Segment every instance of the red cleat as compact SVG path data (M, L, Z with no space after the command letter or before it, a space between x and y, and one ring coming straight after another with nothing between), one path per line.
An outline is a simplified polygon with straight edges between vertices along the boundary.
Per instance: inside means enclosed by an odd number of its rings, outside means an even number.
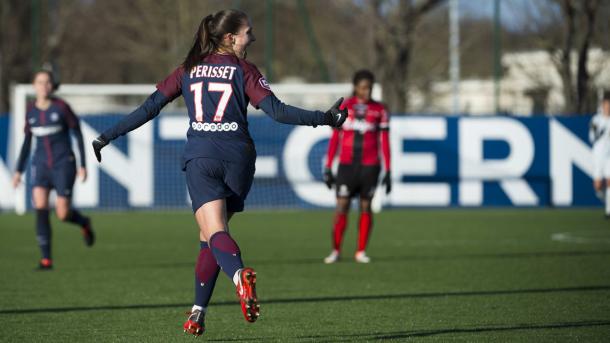
M183 328L185 333L189 333L197 337L203 334L205 330L204 319L205 314L198 310L193 311L185 313L189 316L186 322L184 323Z
M42 270L42 271L46 270L50 270L53 269L53 265L52 260L47 258L42 258L39 263L38 270Z
M241 303L242 311L246 321L253 323L257 320L260 314L260 307L257 300L255 285L256 281L256 272L251 268L243 268L239 273L239 281L236 290Z

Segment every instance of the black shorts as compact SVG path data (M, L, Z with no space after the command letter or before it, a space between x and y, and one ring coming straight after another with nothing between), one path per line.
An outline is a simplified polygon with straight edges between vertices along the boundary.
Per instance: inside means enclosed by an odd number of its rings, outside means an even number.
M336 193L337 197L353 197L358 195L362 198L372 198L375 192L381 168L378 166L364 166L357 164L348 165L344 164L340 164L338 170L336 182Z
M30 171L33 187L41 187L49 189L55 189L58 196L71 198L76 176L76 165L74 159L59 162L50 168L46 163L38 163L32 164Z
M192 203L193 212L195 212L204 204L213 200L226 199L227 212L241 212L244 208L244 203L252 184L255 170L255 165L254 160L243 163L232 162L211 158L196 158L186 162L186 178L187 186Z

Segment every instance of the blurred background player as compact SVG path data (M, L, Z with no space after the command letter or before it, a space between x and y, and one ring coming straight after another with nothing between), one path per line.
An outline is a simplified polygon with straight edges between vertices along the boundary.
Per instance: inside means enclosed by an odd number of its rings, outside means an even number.
M348 118L342 127L334 129L329 143L324 174L324 180L329 189L336 183L336 195L337 203L333 231L333 249L330 255L324 259L325 264L334 263L339 260L342 241L347 224L348 214L352 198L359 195L360 211L358 245L355 257L356 262L367 263L371 261L365 252L373 223L373 217L371 209L371 202L375 192L380 172L380 145L383 156L385 173L382 181L387 195L391 190L390 161L389 128L389 115L384 105L371 99L372 90L375 80L374 74L367 70L360 70L353 76L353 96L344 101L342 108L348 109ZM339 164L336 180L332 173L332 163L340 145Z
M610 92L605 92L602 101L601 108L601 112L596 114L591 120L589 134L589 139L593 146L593 160L594 164L593 179L594 177L593 185L597 195L605 204L605 215L607 219L610 218Z
M25 137L19 157L17 161L16 171L13 178L13 184L15 188L19 186L30 152L32 137L36 137L35 151L31 162L32 198L36 213L36 234L42 257L39 264L39 269L44 270L52 269L51 242L52 235L49 214L49 195L51 190L55 189L57 195L55 207L57 216L60 220L74 224L80 227L86 246L92 246L95 240L90 218L84 216L71 206L72 191L76 175L84 182L87 177L83 140L79 120L67 103L52 95L57 86L50 71L39 71L34 75L33 82L36 98L28 107L26 114ZM72 150L70 132L75 136L80 156L80 164L77 170L75 156Z
M342 98L328 111L308 111L286 105L277 99L255 65L245 60L247 48L255 39L249 18L245 13L237 10L224 10L203 18L195 35L194 43L181 66L163 81L157 84L157 89L144 104L96 139L92 144L97 158L101 162L101 149L111 141L142 125L157 116L164 105L183 95L190 120L183 160L188 189L199 230L200 249L195 270L195 302L183 326L184 331L199 337L204 331L204 316L221 268L234 283L245 319L249 322L255 322L259 314L255 286L256 274L252 268L244 268L239 247L229 233L228 223L234 213L243 211L246 197L253 181L256 153L253 141L248 130L247 113L248 103L260 108L278 122L297 125L330 125L338 128L347 118L347 110L339 110Z

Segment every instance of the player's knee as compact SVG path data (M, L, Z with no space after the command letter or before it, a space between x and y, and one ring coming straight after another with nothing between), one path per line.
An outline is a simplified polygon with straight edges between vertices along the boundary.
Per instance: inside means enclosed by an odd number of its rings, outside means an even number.
M361 199L360 204L360 211L363 212L371 212L371 203L370 199Z
M68 219L69 209L56 208L56 215L58 219L62 221L66 221Z

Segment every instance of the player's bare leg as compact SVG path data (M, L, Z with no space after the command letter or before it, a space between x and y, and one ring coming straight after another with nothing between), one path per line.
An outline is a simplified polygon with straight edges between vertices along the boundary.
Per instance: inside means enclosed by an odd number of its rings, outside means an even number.
M40 270L49 270L53 268L51 253L51 229L49 215L49 204L48 200L50 192L48 188L40 187L33 187L32 194L34 205L36 212L36 232L38 244L41 251L41 259L38 268Z
M343 238L347 225L347 217L349 212L350 202L351 199L348 197L337 197L337 202L334 221L333 228L332 238L333 242L333 249L329 255L324 259L324 263L329 264L334 263L338 261L340 257L340 252Z
M241 303L242 311L245 318L248 322L252 322L256 321L260 313L256 292L256 273L252 268L244 267L241 258L241 254L239 248L236 243L229 234L228 221L233 214L226 211L226 199L219 199L204 204L196 211L195 215L200 228L200 236L209 242L210 246L219 266L233 281L236 286L236 291Z
M355 254L355 261L359 263L370 263L370 258L366 254L366 249L367 245L372 229L372 219L371 198L365 197L360 197L360 214L359 225L358 242L358 246L357 250Z
M603 181L602 179L596 179L593 181L593 185L595 192L596 196L602 201L606 200L605 199L605 191Z
M71 223L76 225L80 227L82 236L86 246L92 246L95 242L95 235L92 227L90 218L82 215L78 210L72 208L71 203L70 197L58 196L56 200L56 214L58 218L62 221Z

